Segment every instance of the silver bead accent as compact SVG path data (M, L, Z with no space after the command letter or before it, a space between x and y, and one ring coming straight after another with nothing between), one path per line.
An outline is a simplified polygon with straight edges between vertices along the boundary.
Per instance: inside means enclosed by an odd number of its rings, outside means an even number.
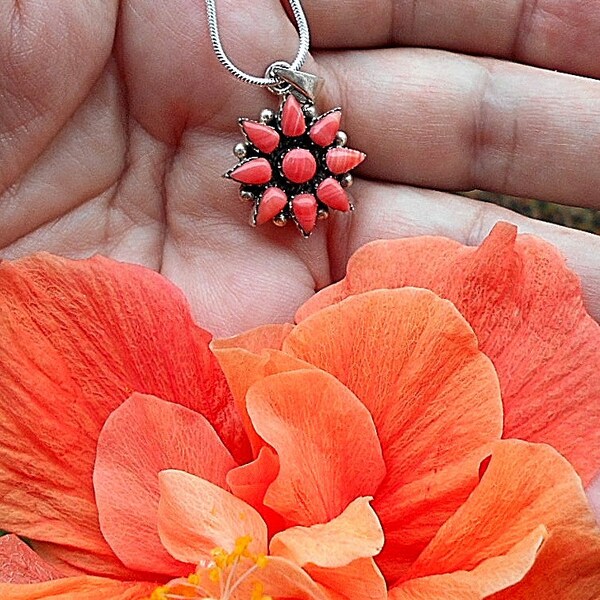
M236 157L237 158L241 160L247 157L247 147L245 143L241 142L234 146L233 152Z
M286 225L288 220L286 216L282 213L280 213L273 218L273 222L276 226L281 227L282 227Z
M323 207L318 209L317 218L320 220L326 220L329 216L329 211L327 208Z
M337 132L335 139L335 144L338 146L342 147L346 145L348 140L348 136L345 132L341 130Z
M310 119L313 120L315 119L317 115L317 111L315 106L311 104L307 104L309 105L305 105L304 110L305 115Z
M244 202L249 201L250 201L254 202L256 199L255 195L251 192L247 190L241 189L239 193L240 200Z
M268 108L266 108L261 111L260 118L260 120L263 124L267 124L273 121L275 117L275 115L274 111Z
M346 173L341 177L340 181L340 185L344 188L348 188L352 186L353 182L354 182L353 177L350 173Z

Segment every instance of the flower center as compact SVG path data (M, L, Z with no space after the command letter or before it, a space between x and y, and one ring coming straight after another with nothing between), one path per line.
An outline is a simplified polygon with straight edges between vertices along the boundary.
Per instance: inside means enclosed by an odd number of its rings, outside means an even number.
M315 176L317 168L316 160L309 150L296 148L289 151L284 157L282 163L282 170L284 175L288 180L298 184L307 182Z
M162 586L155 589L149 600L232 600L235 593L243 583L249 582L250 578L260 569L264 568L268 562L268 558L262 554L255 555L248 550L253 538L245 536L238 539L233 550L229 553L222 548L215 548L211 553L212 560L206 565L198 565L197 570L186 578L177 578ZM264 595L264 585L258 580L254 580L252 590L249 596L249 600L273 600L270 596Z

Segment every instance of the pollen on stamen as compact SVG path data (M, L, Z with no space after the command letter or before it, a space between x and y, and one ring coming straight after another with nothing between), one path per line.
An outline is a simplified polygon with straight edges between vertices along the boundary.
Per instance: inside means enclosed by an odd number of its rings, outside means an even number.
M235 591L239 591L241 585L248 582L258 570L265 568L270 560L265 554L253 554L249 548L253 540L251 536L243 536L237 539L231 552L227 552L224 548L218 547L210 552L211 561L202 560L197 570L186 578L177 578L162 586L156 588L148 600L233 600ZM272 600L271 596L264 594L264 584L258 580L254 582L249 600ZM243 567L242 562L246 562L246 571L240 571Z

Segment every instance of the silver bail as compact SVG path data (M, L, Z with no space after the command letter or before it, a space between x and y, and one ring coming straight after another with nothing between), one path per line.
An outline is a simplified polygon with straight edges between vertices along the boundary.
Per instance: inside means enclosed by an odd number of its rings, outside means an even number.
M298 93L303 96L299 99L304 101L307 99L312 102L314 102L324 83L324 79L320 77L304 72L284 67L277 66L273 70L275 76L290 85L292 93L296 92L294 95L298 96Z

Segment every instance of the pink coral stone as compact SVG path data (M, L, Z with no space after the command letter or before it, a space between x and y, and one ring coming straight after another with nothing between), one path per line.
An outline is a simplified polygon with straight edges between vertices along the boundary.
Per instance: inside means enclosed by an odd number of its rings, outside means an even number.
M256 224L261 225L269 221L283 210L287 203L287 197L284 191L277 187L269 187L264 193L260 202L257 213Z
M241 164L234 169L229 174L230 178L241 183L253 185L259 185L268 183L272 177L272 169L268 160L264 158L255 158Z
M305 183L314 177L317 169L316 161L312 154L307 149L293 149L286 154L283 160L282 165L283 173L287 179L295 183Z
M350 210L350 204L347 193L345 191L337 180L333 178L326 178L318 187L317 192L317 196L321 202L333 209L345 212Z
M341 118L341 112L337 110L320 118L312 127L309 134L311 139L320 146L325 147L332 144L339 129Z
M298 224L306 236L313 231L316 224L317 214L317 199L311 194L302 194L295 197L292 202L294 214Z
M281 127L283 134L289 137L296 137L302 135L306 130L306 124L304 114L301 106L298 100L291 94L290 94L285 101L282 111L281 122Z
M242 128L250 142L260 151L268 154L274 151L280 143L280 137L277 131L272 127L253 121L247 120L242 122Z
M353 169L364 161L367 155L357 150L339 147L341 148L333 148L328 151L326 159L327 166L331 172L337 175L345 173Z

